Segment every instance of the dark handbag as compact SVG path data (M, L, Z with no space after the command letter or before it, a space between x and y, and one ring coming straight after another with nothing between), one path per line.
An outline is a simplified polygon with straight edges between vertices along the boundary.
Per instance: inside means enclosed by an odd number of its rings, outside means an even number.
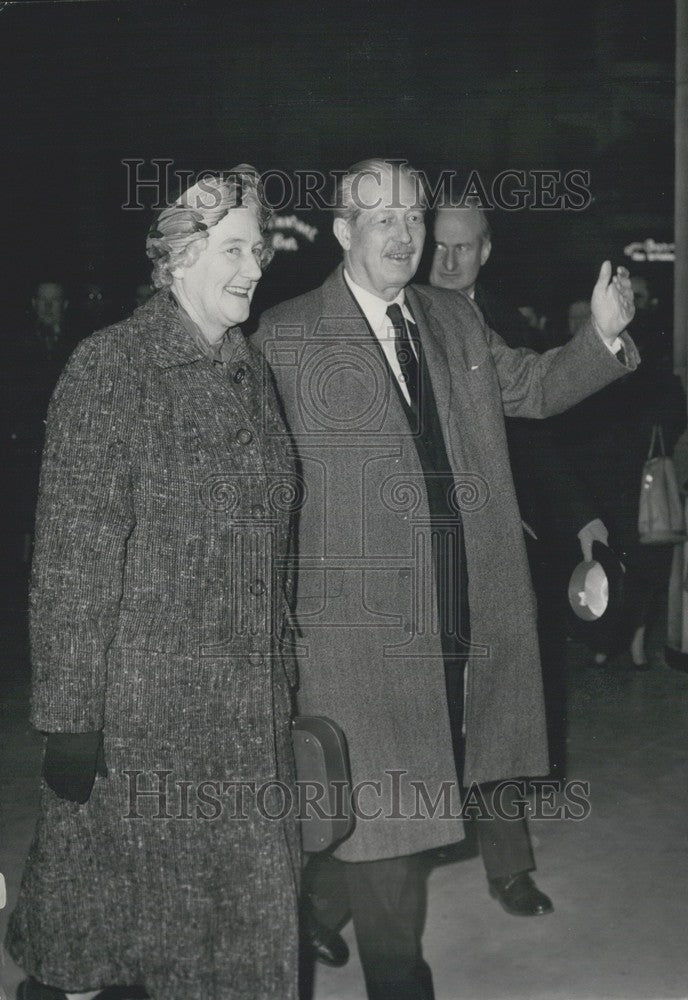
M292 736L299 796L299 816L302 835L303 850L310 853L324 851L350 834L355 821L351 809L351 782L346 741L342 730L331 719L321 716L297 716L292 722Z
M674 467L672 459L666 456L661 424L654 424L648 457L643 467L639 511L638 527L640 542L644 544L658 544L675 543L685 539L683 508L679 494ZM655 445L659 444L659 454L655 456Z

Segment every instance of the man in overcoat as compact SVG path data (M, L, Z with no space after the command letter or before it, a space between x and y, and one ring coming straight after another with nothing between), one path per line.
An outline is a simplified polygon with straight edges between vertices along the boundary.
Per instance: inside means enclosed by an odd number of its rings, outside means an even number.
M256 336L274 373L298 457L305 498L300 511L297 616L300 629L300 711L332 717L348 740L357 824L335 853L343 863L368 994L373 1000L433 997L432 980L420 947L422 895L417 853L461 838L454 748L465 730L464 784L546 773L548 766L534 601L507 452L503 413L540 418L563 409L629 370L610 350L633 314L628 279L605 263L593 295L594 318L570 345L544 355L508 349L464 296L411 285L426 234L416 175L397 164L372 159L351 169L340 181L333 231L344 251L344 262L320 288L265 313ZM632 340L623 337L627 364L637 363Z

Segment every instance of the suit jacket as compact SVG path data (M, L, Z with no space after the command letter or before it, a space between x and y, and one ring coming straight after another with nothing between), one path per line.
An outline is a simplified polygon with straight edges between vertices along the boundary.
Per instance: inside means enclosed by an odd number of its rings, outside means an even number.
M349 744L353 783L364 783L358 799L364 817L336 853L345 860L367 860L411 853L454 841L462 835L456 796L448 802L448 790L455 779L431 553L428 507L422 471L403 408L380 352L338 268L320 288L265 313L256 336L273 370L297 452L304 483L299 532L300 565L296 608L300 629L300 710L330 716L342 726ZM559 411L626 372L588 324L571 344L543 355L507 348L467 297L439 289L409 286L406 296L418 324L456 484L453 500L462 512L468 566L472 651L467 672L465 782L546 773L548 766L534 602L507 449L503 413L539 418ZM634 365L636 351L628 338L628 351Z

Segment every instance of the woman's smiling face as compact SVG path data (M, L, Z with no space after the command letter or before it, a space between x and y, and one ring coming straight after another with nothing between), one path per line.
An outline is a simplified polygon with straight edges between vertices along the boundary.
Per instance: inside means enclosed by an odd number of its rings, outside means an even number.
M260 263L265 244L259 228L256 212L249 206L229 210L226 216L209 230L207 243L197 260L190 267L180 268L174 273L172 288L180 302L205 334L211 337L219 337L229 327L245 322L249 314L251 301L257 284L262 274Z

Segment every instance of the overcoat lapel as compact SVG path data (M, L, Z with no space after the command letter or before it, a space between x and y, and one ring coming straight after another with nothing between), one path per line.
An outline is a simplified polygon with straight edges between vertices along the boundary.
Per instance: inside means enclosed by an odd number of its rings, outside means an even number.
M323 317L316 331L324 336L330 335L357 345L373 359L383 375L379 391L384 391L388 396L384 423L380 430L381 434L409 438L409 422L403 405L393 385L393 378L383 352L343 277L343 268L341 265L323 284ZM350 370L347 375L359 385L366 398L370 397L370 384Z
M440 326L434 319L430 302L423 297L415 288L409 287L406 291L406 297L418 327L425 360L431 380L440 422L443 429L448 426L450 406L451 382L447 354L444 341L444 333Z

